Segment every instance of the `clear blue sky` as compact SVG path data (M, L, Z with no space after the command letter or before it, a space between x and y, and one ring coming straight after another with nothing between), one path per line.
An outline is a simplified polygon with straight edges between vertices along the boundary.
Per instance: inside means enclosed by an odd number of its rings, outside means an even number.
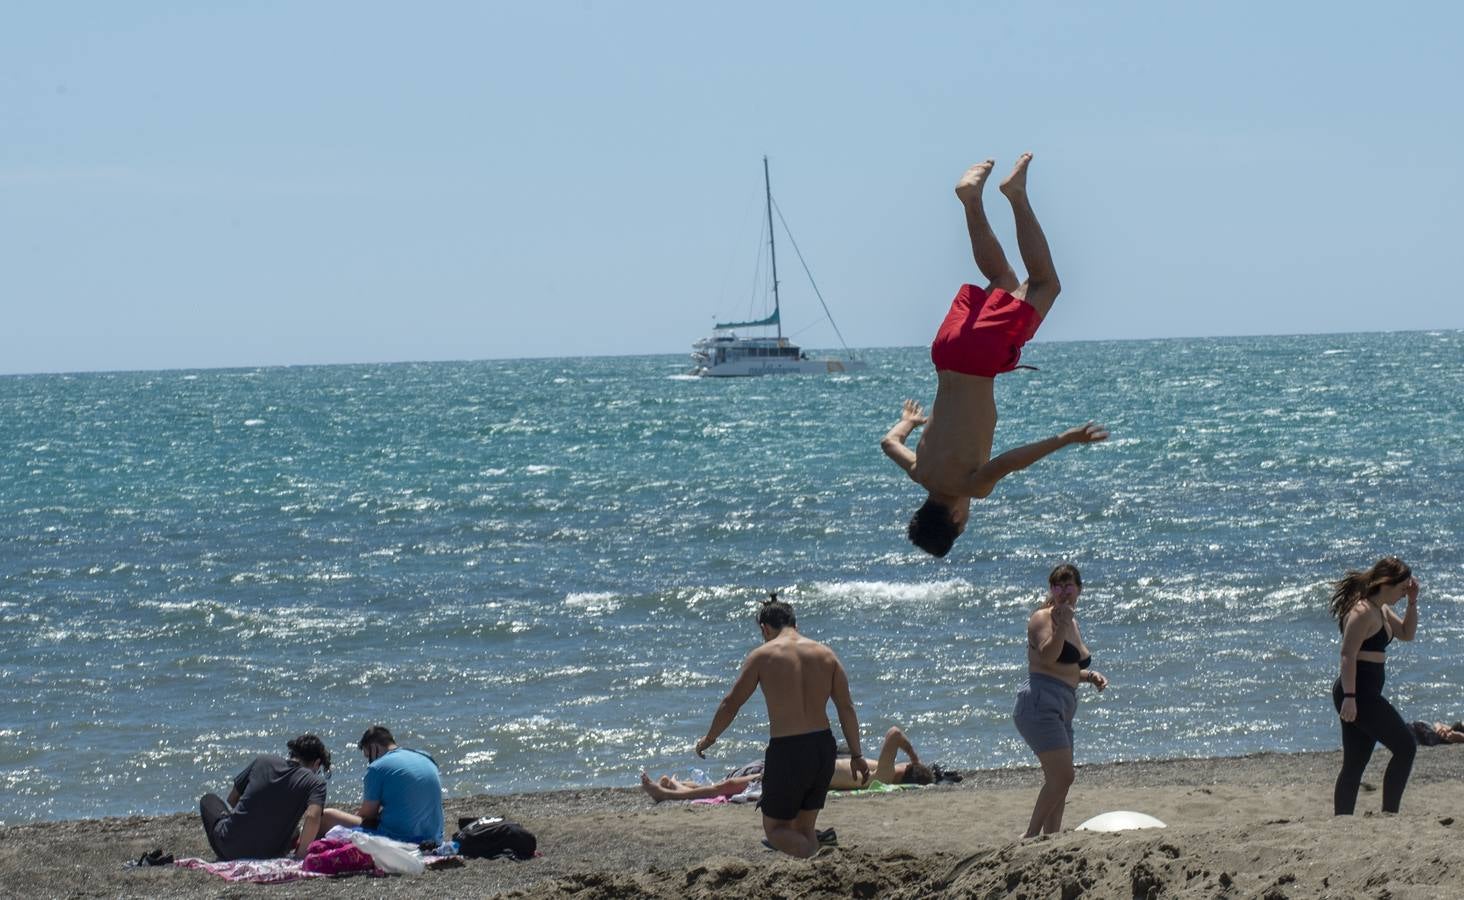
M1032 197L1051 241L1066 290L1040 335L1047 340L1464 327L1459 278L1464 5L1452 3L915 3L87 3L11 4L0 32L0 373L687 351L716 317L748 314L759 227L762 153L772 157L774 191L850 344L860 347L927 343L959 282L976 279L951 185L970 162L1033 150ZM811 347L835 343L785 246L786 322ZM1008 212L993 193L992 216L1015 258Z

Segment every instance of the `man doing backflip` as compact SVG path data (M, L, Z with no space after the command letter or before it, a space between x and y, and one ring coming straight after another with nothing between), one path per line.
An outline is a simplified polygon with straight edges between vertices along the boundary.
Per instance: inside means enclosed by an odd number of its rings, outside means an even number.
M792 608L774 595L759 611L758 622L764 642L749 654L734 684L720 704L706 735L697 742L695 751L700 757L732 722L740 709L760 685L768 711L770 738L764 761L761 807L768 845L796 857L812 857L821 847L815 825L835 771L836 744L827 715L827 704L833 700L850 754L851 775L862 785L870 779L870 767L861 754L857 718L843 665L829 647L799 634Z
M966 526L971 498L988 497L998 480L1069 444L1103 441L1108 431L1092 422L990 458L997 413L994 394L994 376L1017 368L1023 345L1032 338L1058 295L1060 286L1047 243L1027 198L1026 179L1031 153L1023 154L1000 188L1013 207L1018 245L1029 278L1019 284L985 215L981 193L995 163L990 159L971 167L954 188L964 207L968 232L977 266L990 283L984 289L968 284L961 286L930 349L938 380L936 399L928 417L913 399L904 402L901 419L880 442L884 452L930 494L909 522L908 535L911 541L932 555L944 557ZM925 426L914 453L905 445L912 430Z

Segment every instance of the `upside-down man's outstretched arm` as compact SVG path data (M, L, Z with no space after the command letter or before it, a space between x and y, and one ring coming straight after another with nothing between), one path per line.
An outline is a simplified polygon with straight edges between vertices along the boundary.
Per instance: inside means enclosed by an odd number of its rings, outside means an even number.
M1025 468L1046 456L1070 444L1089 443L1107 440L1108 431L1102 426L1090 422L1082 426L1071 428L1059 435L1009 450L990 460L975 473L973 496L980 498L988 496L1000 480L1010 474Z

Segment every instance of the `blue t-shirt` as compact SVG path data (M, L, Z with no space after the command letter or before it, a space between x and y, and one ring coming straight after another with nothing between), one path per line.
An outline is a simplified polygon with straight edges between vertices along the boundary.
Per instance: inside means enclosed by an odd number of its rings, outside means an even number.
M369 765L364 776L364 801L381 803L380 819L376 832L389 838L407 842L442 841L444 825L441 783L437 766L431 757L421 752L398 747L388 752Z

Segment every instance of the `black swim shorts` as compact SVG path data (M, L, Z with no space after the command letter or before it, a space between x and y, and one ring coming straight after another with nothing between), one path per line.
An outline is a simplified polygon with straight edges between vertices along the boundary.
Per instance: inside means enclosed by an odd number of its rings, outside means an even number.
M834 773L836 745L831 729L771 739L766 749L762 799L759 804L765 817L781 820L794 820L800 811L822 809Z

